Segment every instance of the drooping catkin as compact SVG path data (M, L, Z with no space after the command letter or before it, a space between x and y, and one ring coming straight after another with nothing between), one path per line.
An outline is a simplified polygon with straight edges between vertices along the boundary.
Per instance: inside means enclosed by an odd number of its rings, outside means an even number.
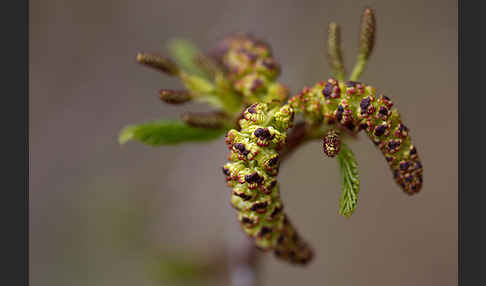
M405 193L414 194L420 191L423 181L423 167L418 155L416 147L412 143L409 130L402 121L398 110L394 108L391 99L384 95L377 95L374 87L352 81L342 82L332 78L327 81L320 82L311 88L304 88L300 93L289 100L290 105L296 113L302 113L304 118L311 124L319 124L324 123L354 133L363 129L375 145L380 149L391 169L395 180Z
M238 212L238 218L245 233L255 239L257 247L263 250L273 250L277 257L295 264L306 264L312 259L313 253L308 244L300 237L283 210L283 204L280 198L279 187L276 178L280 163L278 150L285 145L287 128L293 123L293 111L288 105L273 107L268 104L262 103L252 105L245 110L243 117L240 121L241 130L230 130L226 137L226 142L231 151L228 163L224 165L223 172L229 185L232 189L231 203Z

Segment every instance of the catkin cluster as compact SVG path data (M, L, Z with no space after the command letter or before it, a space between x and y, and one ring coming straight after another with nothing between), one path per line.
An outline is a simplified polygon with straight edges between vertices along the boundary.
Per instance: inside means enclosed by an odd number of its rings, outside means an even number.
M275 81L281 69L273 57L269 46L263 42L246 35L238 35L225 39L213 55L225 69L232 86L243 98L248 107L243 112L238 123L239 130L233 129L227 133L226 142L231 151L228 160L222 169L228 184L232 189L231 203L238 212L238 219L245 233L254 238L257 246L264 250L273 250L277 256L292 263L305 264L313 258L312 249L301 238L284 213L277 180L280 158L279 152L287 144L287 129L292 127L294 114L301 114L308 126L318 127L324 124L332 127L337 130L327 134L323 144L324 152L331 158L339 153L340 145L339 132L356 133L363 129L372 141L382 152L392 171L394 179L404 192L411 195L420 191L422 184L422 165L418 157L417 151L411 140L408 129L401 120L400 115L390 99L384 95L377 95L374 87L353 81L339 81L333 78L318 83L310 88L306 87L284 105L287 95L287 88Z
M404 125L396 108L392 108L393 104L389 98L383 95L377 96L375 88L356 82L339 82L332 78L325 82L321 82L310 88L305 88L296 96L290 99L289 103L282 106L262 103L253 105L246 109L240 122L241 130L230 130L226 137L226 142L231 151L227 163L223 168L228 184L232 189L231 203L238 211L238 218L245 233L254 238L258 247L265 250L273 249L276 255L291 262L305 264L312 258L312 252L308 245L302 240L283 212L283 206L279 193L279 187L276 178L279 166L279 151L286 145L287 129L293 125L294 112L301 113L310 125L328 124L353 133L364 130L373 142L382 152L392 171L395 180L408 195L418 193L422 185L422 165L418 157L417 151L411 141L408 128Z
M313 258L312 250L299 235L284 212L277 179L280 162L280 151L287 146L287 129L292 127L295 114L300 114L305 121L299 123L302 128L295 128L300 139L307 139L306 129L319 130L323 124L332 127L323 137L323 152L330 157L338 156L341 148L340 133L345 132L355 134L363 129L375 145L380 149L391 169L395 180L405 193L412 195L420 191L423 180L423 168L409 134L409 129L405 126L391 100L386 95L377 95L375 88L355 81L339 81L333 78L318 83L312 87L307 87L287 102L289 92L285 86L277 81L281 67L274 58L269 45L249 35L238 34L228 37L218 45L209 56L200 54L193 59L198 67L208 72L209 80L186 72L170 59L156 55L140 53L136 56L138 62L172 76L178 76L188 90L160 90L160 99L167 103L180 104L196 99L218 106L218 111L202 113L185 113L181 119L190 127L225 130L231 125L235 128L227 133L226 142L230 150L228 161L222 169L228 184L232 190L231 203L238 211L238 219L245 233L254 238L258 247L263 250L272 250L280 258L296 264L306 264ZM373 9L365 9L363 14L357 63L350 78L358 80L374 47L376 24ZM339 26L332 22L329 27L328 55L331 68L338 79L343 79L345 74L341 51Z

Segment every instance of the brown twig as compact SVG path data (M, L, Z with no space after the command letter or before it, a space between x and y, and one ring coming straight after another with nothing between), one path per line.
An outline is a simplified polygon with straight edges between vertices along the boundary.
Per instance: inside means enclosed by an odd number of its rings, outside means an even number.
M304 122L298 122L292 129L289 133L287 139L287 143L285 147L280 152L280 158L281 162L286 159L301 145L308 140L309 131L310 129L308 124Z

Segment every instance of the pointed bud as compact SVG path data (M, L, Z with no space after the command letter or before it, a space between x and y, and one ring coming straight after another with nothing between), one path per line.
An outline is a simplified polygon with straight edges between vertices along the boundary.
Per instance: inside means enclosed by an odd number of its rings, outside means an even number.
M159 95L160 99L165 102L171 104L181 104L189 101L193 98L192 97L190 92L186 90L168 90L164 89L160 90Z
M374 46L375 40L376 24L374 12L371 8L366 8L362 14L361 25L360 38L359 55L363 57L364 59L368 59L372 52Z
M142 53L138 53L136 58L137 62L147 66L158 70L171 76L176 76L178 75L180 71L177 65L171 60L167 58L158 55Z
M195 127L214 129L219 129L224 127L228 120L228 119L225 113L217 111L211 112L190 112L183 114L182 119L187 125Z
M326 133L323 139L323 150L326 156L331 157L331 158L336 156L339 152L341 147L341 141L339 133L335 130L331 129L326 132Z
M339 79L344 79L345 72L343 63L341 43L341 38L339 25L331 21L328 28L328 61L332 71L335 76Z

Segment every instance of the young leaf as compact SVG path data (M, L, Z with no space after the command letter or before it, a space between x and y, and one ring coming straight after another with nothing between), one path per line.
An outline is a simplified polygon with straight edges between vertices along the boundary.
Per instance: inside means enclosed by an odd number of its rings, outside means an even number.
M339 214L349 218L353 213L357 205L360 181L357 166L357 162L352 151L348 146L341 142L341 149L337 157L341 175L342 181L342 190L339 201Z
M201 53L197 47L194 44L187 40L181 39L175 39L170 41L168 47L169 52L171 55L181 67L184 70L188 73L199 76L209 79L211 76L196 64L198 58Z
M182 121L160 120L137 125L130 125L123 128L119 136L119 143L122 144L135 139L140 141L145 144L152 146L173 145L188 142L210 141L219 138L227 130L223 129L207 129L188 126Z

